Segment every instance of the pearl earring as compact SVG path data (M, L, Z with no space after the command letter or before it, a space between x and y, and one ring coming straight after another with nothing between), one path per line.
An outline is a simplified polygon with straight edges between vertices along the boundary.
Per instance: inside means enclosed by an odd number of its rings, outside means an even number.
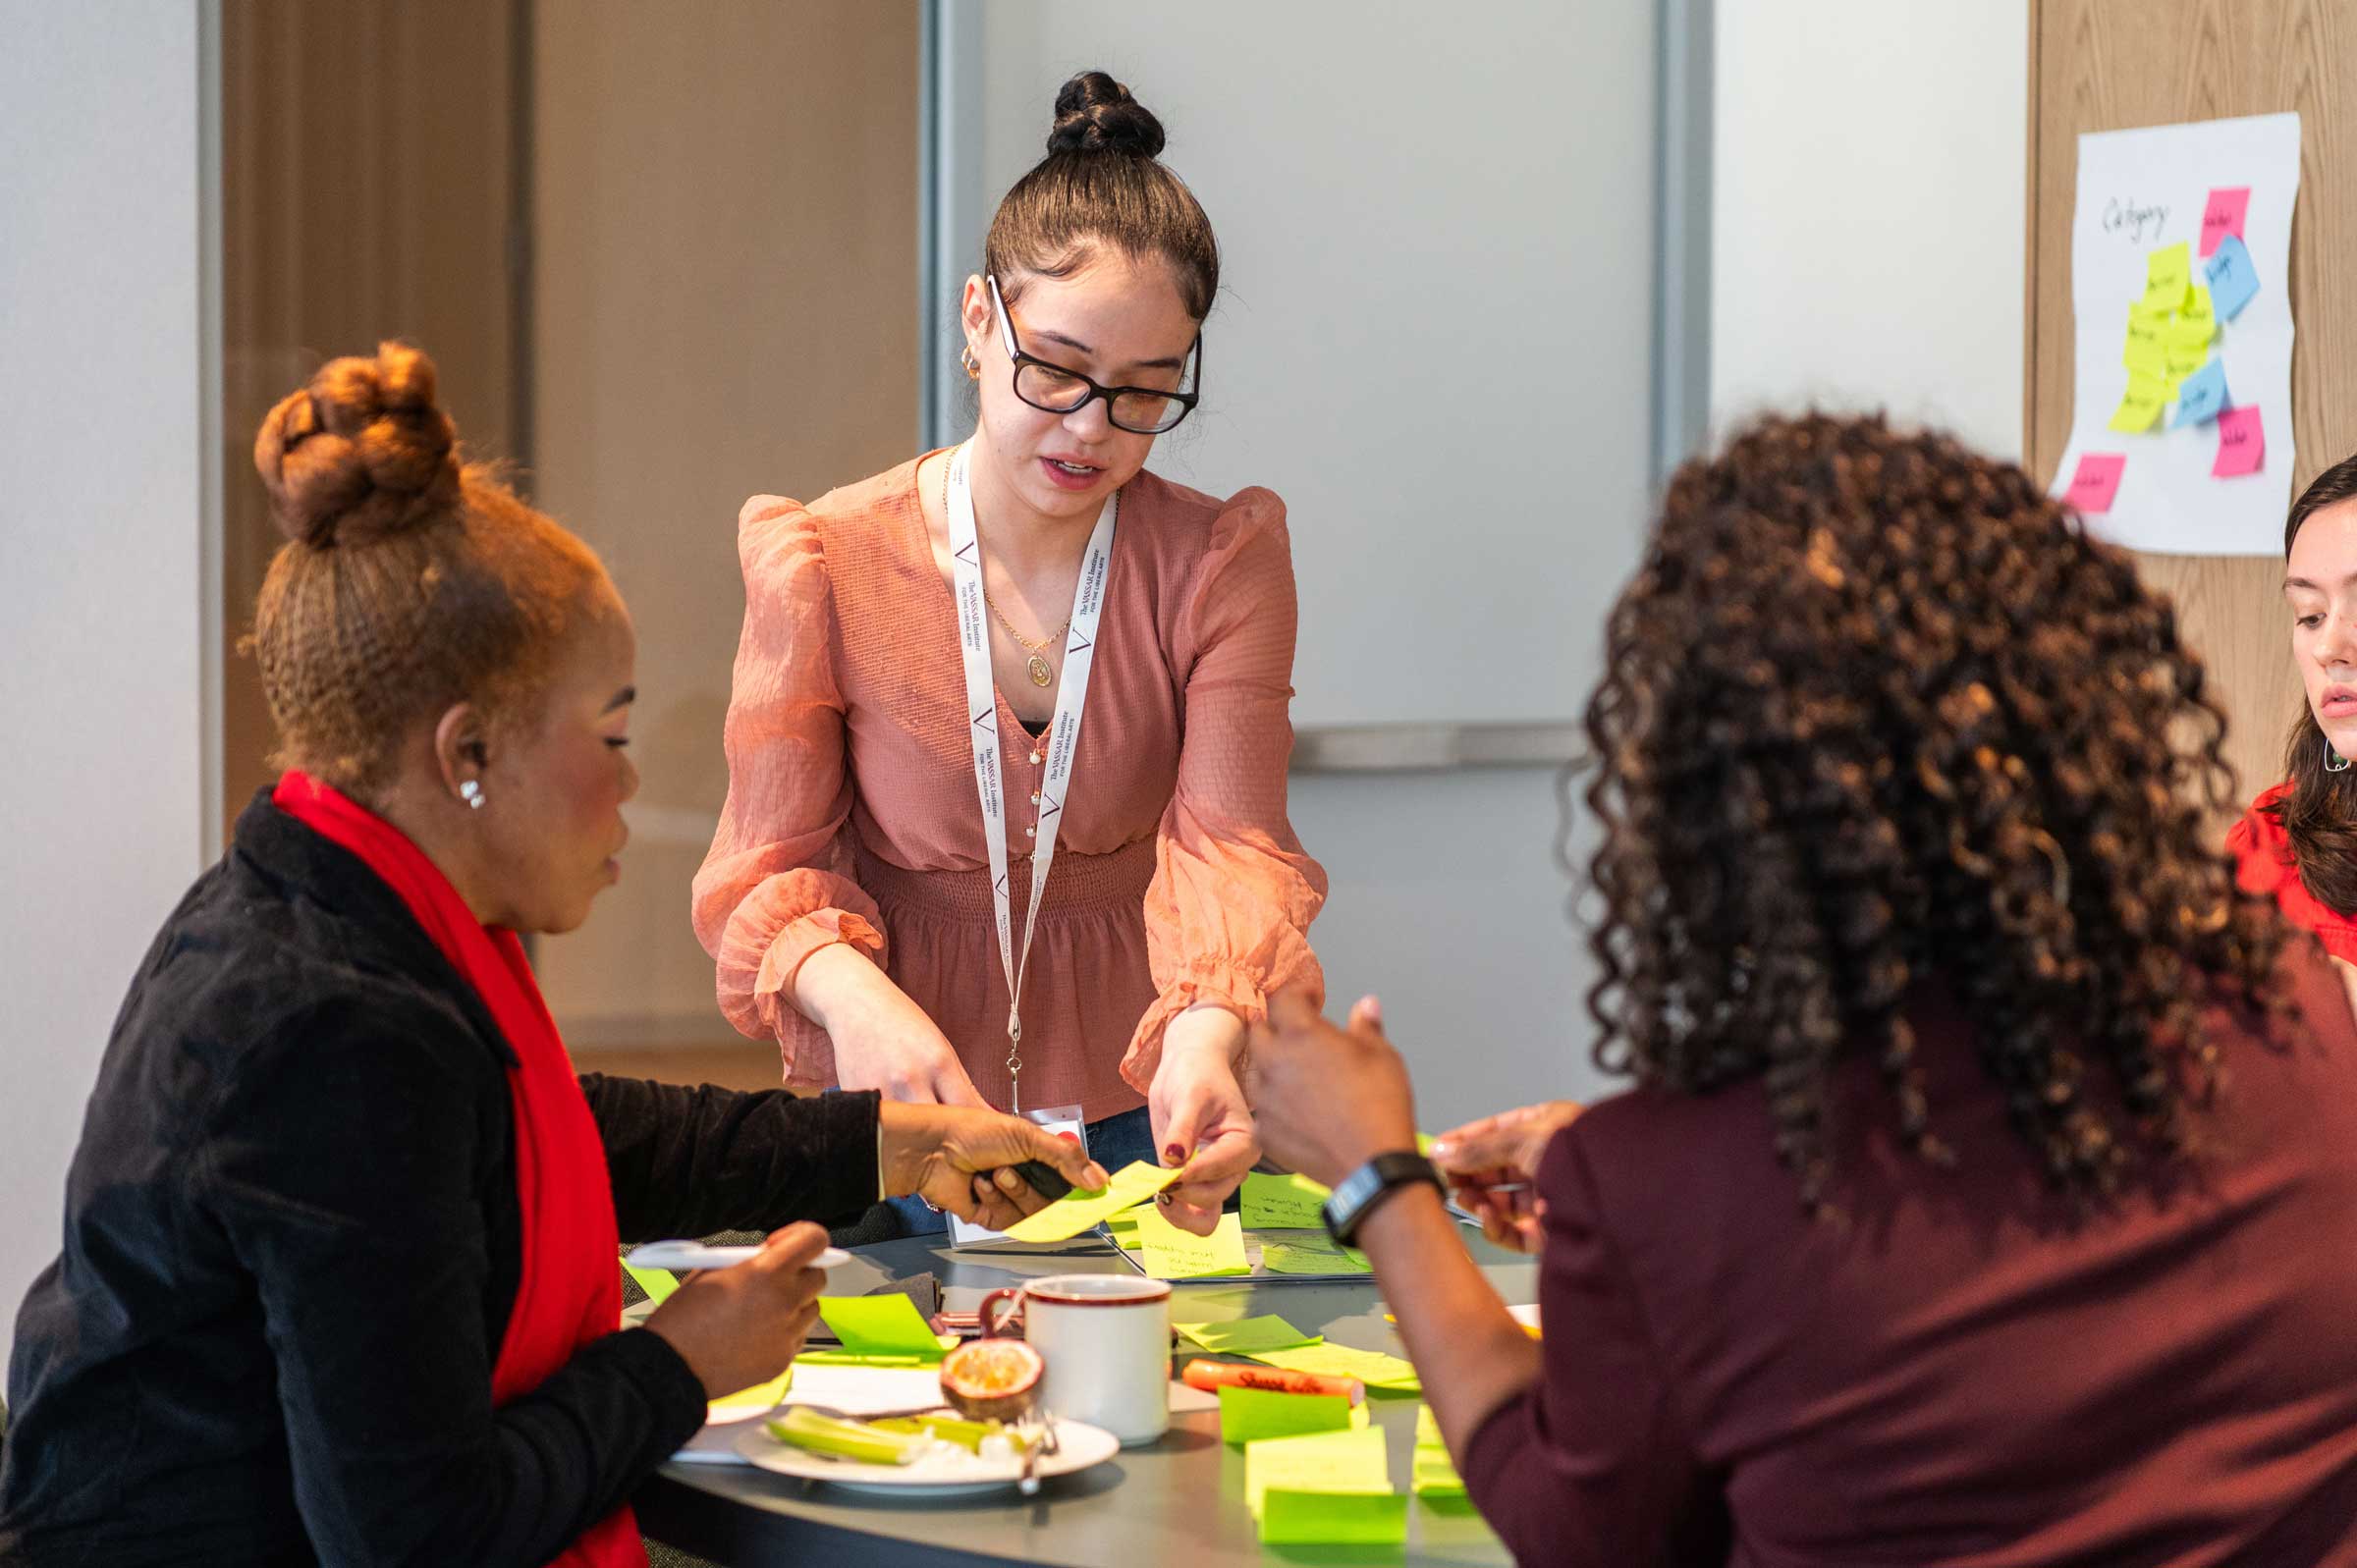
M481 786L478 781L470 779L462 782L459 792L469 808L478 810L482 808L485 802Z

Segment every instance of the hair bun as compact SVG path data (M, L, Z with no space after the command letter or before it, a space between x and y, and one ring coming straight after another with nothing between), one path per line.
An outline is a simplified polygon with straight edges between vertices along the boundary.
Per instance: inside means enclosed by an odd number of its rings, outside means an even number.
M1158 119L1135 100L1127 87L1100 70L1075 75L1062 85L1055 101L1055 120L1047 140L1047 152L1114 152L1154 159L1165 148L1165 135Z
M461 485L454 424L435 404L435 365L420 350L387 341L374 357L343 356L321 367L306 387L286 397L265 417L255 439L254 461L271 499L278 526L289 538L320 548L384 536L427 520L456 505Z

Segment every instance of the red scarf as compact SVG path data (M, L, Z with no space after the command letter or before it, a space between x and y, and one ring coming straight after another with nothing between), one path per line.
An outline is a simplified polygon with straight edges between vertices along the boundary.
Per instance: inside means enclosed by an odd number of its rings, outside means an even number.
M2237 882L2248 892L2274 895L2285 917L2299 927L2315 932L2330 955L2357 964L2357 923L2318 899L2301 882L2286 832L2273 807L2290 792L2287 782L2263 792L2227 836L2226 850L2237 859Z
M289 772L273 791L273 804L359 858L397 893L434 944L479 998L521 1063L511 1068L517 1194L521 1217L521 1253L518 1291L492 1374L491 1399L495 1408L530 1391L567 1363L577 1348L618 1329L621 1311L618 1229L602 1141L517 935L478 923L451 882L406 835L335 789L299 772ZM590 1527L551 1563L554 1568L643 1568L647 1561L632 1510L625 1503Z

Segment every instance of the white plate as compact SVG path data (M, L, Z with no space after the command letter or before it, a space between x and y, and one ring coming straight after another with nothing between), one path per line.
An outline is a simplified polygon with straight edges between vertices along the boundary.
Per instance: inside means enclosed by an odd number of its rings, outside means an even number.
M752 1424L736 1440L737 1453L753 1465L773 1473L881 1495L939 1497L986 1493L1010 1487L1019 1482L1021 1463L1018 1455L996 1461L965 1453L920 1460L908 1466L870 1464L834 1459L781 1442L769 1434L764 1424ZM1073 1421L1056 1420L1059 1452L1041 1455L1034 1474L1044 1480L1087 1469L1118 1455L1120 1440L1104 1429Z
M752 1259L763 1249L759 1245L712 1246L689 1240L667 1240L641 1244L626 1257L631 1268L667 1270L677 1271L729 1268ZM849 1261L850 1255L844 1249L828 1246L807 1267L830 1270Z

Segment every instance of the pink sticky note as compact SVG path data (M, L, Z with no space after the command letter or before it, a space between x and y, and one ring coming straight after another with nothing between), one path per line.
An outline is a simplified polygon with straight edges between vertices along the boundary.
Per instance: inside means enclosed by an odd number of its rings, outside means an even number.
M2089 453L2083 455L2068 488L2066 500L2079 512L2090 514L2108 513L2118 488L2126 458L2119 454Z
M2250 405L2225 410L2217 417L2219 444L2212 473L2215 478L2249 474L2261 470L2265 448L2260 406Z
M2250 196L2250 188L2218 188L2210 191L2204 215L2198 254L2206 258L2213 254L2220 241L2227 236L2243 238L2244 220Z

